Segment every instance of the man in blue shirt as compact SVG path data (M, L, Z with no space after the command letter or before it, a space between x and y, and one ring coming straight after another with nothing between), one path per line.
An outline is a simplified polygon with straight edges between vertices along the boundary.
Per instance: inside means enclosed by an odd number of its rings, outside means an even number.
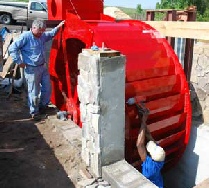
M50 77L46 63L47 61L45 55L45 43L52 39L57 33L59 29L63 26L65 21L60 22L57 26L50 31L45 31L46 25L44 21L38 19L33 21L31 30L24 32L10 45L9 49L9 53L12 58L14 63L18 64L21 68L25 68L24 73L27 84L28 90L28 103L30 110L31 117L35 120L40 120L39 111L47 107L50 101L51 92Z
M141 125L138 136L137 142L136 144L139 155L142 161L142 174L153 183L160 188L163 188L163 179L161 173L161 169L163 168L165 157L165 152L162 147L159 146L155 143L153 138L150 133L146 125L146 122L149 114L149 110L145 107L144 103L139 102L137 104L136 99L132 98L131 98L126 102L130 105L131 105L135 104L137 108L138 112L138 115L141 116ZM148 141L146 144L146 140Z

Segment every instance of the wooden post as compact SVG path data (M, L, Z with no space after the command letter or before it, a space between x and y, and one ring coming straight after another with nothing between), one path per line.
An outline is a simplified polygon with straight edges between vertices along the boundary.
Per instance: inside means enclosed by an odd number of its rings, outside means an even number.
M186 39L185 53L184 62L184 71L188 82L189 81L190 81L191 72L193 57L193 51L194 43L194 39ZM188 20L186 21L195 21L196 19L196 11L188 11Z
M166 20L169 21L176 21L176 14L177 16L176 10L168 10L166 14ZM167 37L167 40L173 49L175 49L175 38L173 37Z
M151 11L147 11L146 14L146 20L149 21L154 21L155 16L155 12Z

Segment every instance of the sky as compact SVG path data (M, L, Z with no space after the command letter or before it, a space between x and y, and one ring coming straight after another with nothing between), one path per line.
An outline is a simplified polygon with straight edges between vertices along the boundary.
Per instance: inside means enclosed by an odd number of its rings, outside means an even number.
M130 8L136 8L137 6L137 4L141 4L143 10L144 9L154 9L157 2L160 2L160 0L104 0L104 5L107 6L120 6Z

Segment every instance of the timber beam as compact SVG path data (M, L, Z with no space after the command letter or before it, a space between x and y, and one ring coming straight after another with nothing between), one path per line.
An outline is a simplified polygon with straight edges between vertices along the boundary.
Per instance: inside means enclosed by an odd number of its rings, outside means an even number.
M145 21L145 22L154 28L158 31L159 31L162 36L176 37L181 38L199 39L202 40L209 40L209 34L208 36L209 30L209 22L190 22L172 21Z

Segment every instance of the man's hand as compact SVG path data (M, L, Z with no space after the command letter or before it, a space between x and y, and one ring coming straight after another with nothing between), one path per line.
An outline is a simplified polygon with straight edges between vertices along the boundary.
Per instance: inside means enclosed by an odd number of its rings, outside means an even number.
M62 27L64 25L65 21L64 19L63 21L58 24L57 27L58 29Z
M140 112L142 115L142 123L146 123L149 113L148 107L147 109L145 105L142 101L141 103L138 104L141 109L140 108Z

